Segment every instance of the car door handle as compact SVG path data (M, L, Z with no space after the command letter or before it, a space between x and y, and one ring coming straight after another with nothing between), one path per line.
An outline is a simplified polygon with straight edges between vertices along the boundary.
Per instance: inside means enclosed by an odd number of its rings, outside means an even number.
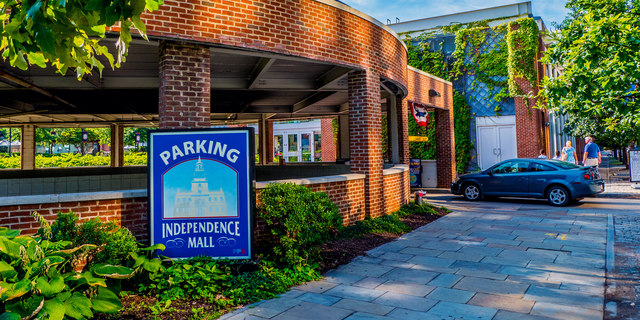
M544 182L547 180L545 179L536 179L537 182Z

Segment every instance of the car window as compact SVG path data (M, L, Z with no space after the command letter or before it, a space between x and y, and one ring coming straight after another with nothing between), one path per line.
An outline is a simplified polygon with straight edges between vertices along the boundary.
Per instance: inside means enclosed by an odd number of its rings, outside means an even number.
M552 160L554 165L555 165L563 169L572 169L579 168L579 166L573 163L571 163L563 161L554 161Z
M525 161L509 161L499 165L492 170L493 173L498 174L506 174L519 173L528 172L529 162Z
M551 171L555 171L556 169L546 165L533 162L530 168L531 173L532 172Z

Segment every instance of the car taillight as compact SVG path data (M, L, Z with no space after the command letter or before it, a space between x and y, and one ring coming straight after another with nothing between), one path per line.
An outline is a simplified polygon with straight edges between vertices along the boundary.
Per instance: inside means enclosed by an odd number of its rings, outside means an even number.
M585 172L584 177L586 180L591 180L591 175L587 173L586 174Z

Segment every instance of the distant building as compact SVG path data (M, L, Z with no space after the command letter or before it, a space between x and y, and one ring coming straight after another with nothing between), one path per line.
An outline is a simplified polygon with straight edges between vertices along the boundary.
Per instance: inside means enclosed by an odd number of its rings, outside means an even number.
M474 147L471 153L471 160L468 166L469 170L485 169L498 162L512 158L536 157L540 149L546 149L548 154L553 150L549 150L549 139L548 116L546 112L528 107L536 102L527 103L521 98L493 99L502 88L482 83L475 74L466 72L453 83L455 91L464 94L471 113L471 126L469 134ZM496 26L523 18L534 18L541 32L546 30L542 18L533 16L531 1L519 3L410 21L387 25L401 35L415 38L423 34L429 34L428 42L431 51L442 52L446 61L450 64L454 61L453 53L455 49L455 34L443 33L442 28L446 26L460 24L464 25L484 21L491 27ZM504 39L505 34L491 32L483 45L475 49L484 52L496 50L498 43ZM530 90L537 95L541 80L546 74L547 70L541 63L535 62L538 73L538 84ZM541 57L545 50L542 36L539 36L539 51L535 61ZM464 57L466 63L470 63L472 59L470 54Z
M211 217L228 216L225 197L223 190L214 191L210 191L207 179L206 178L202 161L199 158L194 173L194 178L191 183L191 189L187 191L178 190L175 197L174 212L174 217Z

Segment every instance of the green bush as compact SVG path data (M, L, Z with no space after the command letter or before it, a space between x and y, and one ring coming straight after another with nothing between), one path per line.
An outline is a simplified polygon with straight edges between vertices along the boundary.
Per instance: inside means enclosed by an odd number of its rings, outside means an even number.
M319 261L320 257L319 245L331 239L342 224L342 219L335 204L330 200L326 194L319 192L312 192L305 187L292 184L271 184L261 192L262 205L259 209L259 214L265 221L268 229L273 236L270 241L263 241L259 249L265 258L281 266L295 266L309 264Z
M124 164L125 166L132 165L146 165L148 157L146 152L128 152L124 154Z
M59 212L57 217L51 228L54 241L69 241L75 245L80 245L89 244L96 245L98 249L93 255L90 260L91 264L125 264L128 259L130 259L130 254L138 251L138 245L136 239L128 229L119 226L112 221L105 223L96 218L85 222L81 224L77 224L78 218L76 214L72 212L66 213Z
M94 312L115 313L123 307L118 295L120 290L117 281L133 276L134 269L113 265L96 265L88 269L76 264L87 250L91 250L96 247L92 245L73 246L69 241L51 241L51 227L35 212L34 217L41 223L41 236L20 236L20 231L0 227L0 305L2 309L1 319L17 320L22 319L87 319L93 317Z
M0 156L0 169L6 169L4 168L11 169L15 169L20 168L20 156L15 154L10 156L8 155L4 155Z

